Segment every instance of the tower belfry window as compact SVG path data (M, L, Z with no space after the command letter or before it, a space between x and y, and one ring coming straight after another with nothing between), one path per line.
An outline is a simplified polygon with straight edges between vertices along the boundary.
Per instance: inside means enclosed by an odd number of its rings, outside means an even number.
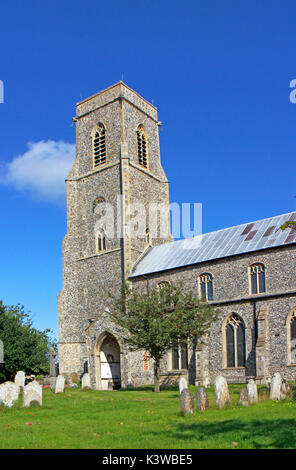
M99 124L94 135L93 140L93 151L94 167L96 167L105 163L106 163L106 149L105 132L105 128L103 124Z
M138 163L146 168L147 168L148 164L148 163L147 141L144 130L142 126L139 126L138 130L137 131L137 136L138 156Z

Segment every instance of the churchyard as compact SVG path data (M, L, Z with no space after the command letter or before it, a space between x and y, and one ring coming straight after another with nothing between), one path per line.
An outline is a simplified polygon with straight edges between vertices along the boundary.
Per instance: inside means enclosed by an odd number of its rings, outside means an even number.
M204 411L197 411L196 400L197 387L189 385L189 389L194 399L194 413L184 414L180 413L180 393L178 387L154 393L152 387L144 387L134 390L102 391L66 387L59 393L45 386L42 390L42 406L35 404L23 408L23 398L20 393L17 403L12 407L0 406L0 428L1 432L0 449L57 449L61 448L82 449L221 449L275 449L296 447L296 403L291 395L281 401L270 400L269 390L264 386L258 386L258 402L246 406L238 404L240 393L245 385L229 385L229 400L222 409L217 406L215 393L213 385L205 389L210 407Z

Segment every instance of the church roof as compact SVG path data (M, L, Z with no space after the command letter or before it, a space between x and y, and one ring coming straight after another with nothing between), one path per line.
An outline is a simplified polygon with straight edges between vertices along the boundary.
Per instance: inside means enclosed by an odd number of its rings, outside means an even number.
M288 229L282 231L279 227L287 221L296 221L296 212L291 212L286 214L239 225L203 234L192 238L180 240L161 245L151 248L142 256L135 266L130 277L134 277L181 267L227 257L256 251L264 249L296 243L296 230Z

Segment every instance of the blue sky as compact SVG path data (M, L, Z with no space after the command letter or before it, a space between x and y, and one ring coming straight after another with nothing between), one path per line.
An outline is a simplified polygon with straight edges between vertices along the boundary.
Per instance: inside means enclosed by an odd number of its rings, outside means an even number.
M50 327L58 338L57 294L62 289L62 242L66 229L63 181L74 152L75 130L72 124L76 103L122 79L127 84L158 107L160 119L163 123L160 136L162 162L170 182L170 200L177 202L203 202L203 231L209 231L295 210L296 105L289 101L290 81L296 77L296 6L294 1L217 0L197 1L156 0L142 1L55 0L39 2L18 0L13 2L2 2L0 38L1 49L0 78L4 84L4 103L0 103L0 196L2 228L0 232L1 267L0 280L0 298L7 304L23 304L32 314L35 326L40 329Z

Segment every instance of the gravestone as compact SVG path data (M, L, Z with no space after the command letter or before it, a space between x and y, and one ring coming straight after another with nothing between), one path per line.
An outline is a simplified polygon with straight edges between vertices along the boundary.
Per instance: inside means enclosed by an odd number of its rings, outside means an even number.
M282 379L280 374L279 373L275 373L272 378L271 382L270 393L270 399L275 400L280 400L281 398L281 393Z
M258 401L258 396L257 387L255 382L252 378L250 381L249 379L247 386L248 396L248 400L250 404L257 403Z
M290 388L285 378L282 379L281 390L281 399L285 399L288 395L290 392Z
M72 372L71 374L68 374L68 382L69 388L77 388L78 386L78 377L77 373Z
M182 376L179 380L179 394L180 392L180 395L183 390L188 388L188 384L186 379L183 377Z
M16 403L17 403L19 395L19 386L12 382L8 381L0 385L0 404L10 408Z
M21 371L18 371L15 376L14 383L18 386L22 388L25 386L25 372Z
M245 388L242 388L240 391L238 404L244 406L248 406L249 402L248 397L248 390L245 386Z
M55 393L63 393L64 391L65 381L65 377L63 375L59 375L57 378L55 386Z
M24 387L23 392L23 407L27 408L28 407L35 403L41 406L42 406L42 387L37 381L33 381Z
M204 387L198 387L196 393L196 402L197 410L202 411L203 411L209 408L209 403L207 395Z
M89 373L85 373L84 375L83 373L82 379L82 383L81 388L84 389L91 389L91 384L90 375Z
M220 375L215 379L214 383L214 387L216 399L216 404L219 408L223 408L227 402L228 404L229 402L229 394L227 382L225 378L221 375Z
M194 400L193 396L190 391L186 388L187 389L183 389L179 396L180 408L180 412L183 414L192 414L194 410Z

